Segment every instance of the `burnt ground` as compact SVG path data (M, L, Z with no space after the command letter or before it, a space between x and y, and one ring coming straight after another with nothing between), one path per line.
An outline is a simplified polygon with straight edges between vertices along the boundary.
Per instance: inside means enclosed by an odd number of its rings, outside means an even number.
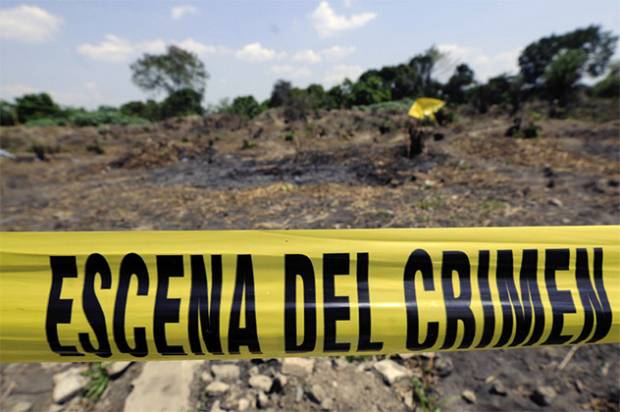
M16 160L0 159L1 230L253 229L576 225L620 223L620 115L604 122L581 119L542 119L537 139L510 138L503 136L512 119L499 115L470 117L462 113L455 122L438 130L442 135L427 140L425 153L413 159L406 158L405 116L392 112L354 110L319 113L305 122L286 124L277 111L271 110L249 122L223 117L177 119L148 126L108 126L96 128L1 128L0 145L18 156ZM430 399L444 410L543 410L530 398L538 386L552 386L559 395L545 410L570 411L574 410L619 411L620 348L616 345L581 347L563 370L559 367L569 348L525 349L442 354L440 364L451 363L453 367L448 374L424 358L395 359L401 364L423 372L421 380ZM305 389L314 379L338 382L333 409L346 410L363 408L384 410L396 400L402 409L407 409L407 396L422 405L414 387L389 387L374 375L372 358L320 361L312 377L294 384ZM52 369L33 365L3 365L0 405L12 406L16 399L27 399L35 410L48 410L50 399ZM294 389L273 395L269 408L284 410L322 409L310 395L301 398ZM120 409L123 399L110 388L106 393L110 409ZM214 401L198 390L196 403L210 409ZM277 374L280 364L258 363L254 367ZM476 393L476 402L470 405L460 395L466 388ZM42 162L33 155L33 144L46 153ZM16 390L24 380L34 383L31 391ZM506 389L505 394L494 393L498 381ZM237 363L245 370L253 365L245 361ZM387 386L373 391L374 384Z

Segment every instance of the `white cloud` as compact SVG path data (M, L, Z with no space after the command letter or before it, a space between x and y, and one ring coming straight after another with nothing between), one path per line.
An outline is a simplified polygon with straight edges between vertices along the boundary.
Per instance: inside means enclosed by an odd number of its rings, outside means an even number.
M310 77L312 73L310 69L304 66L298 67L299 66L288 65L275 65L271 67L271 72L279 76L282 76L291 79L297 79Z
M22 5L11 8L0 9L0 38L33 43L43 42L52 38L59 29L62 24L62 18L54 15L39 7L27 5Z
M152 54L165 52L167 45L174 44L184 49L201 56L208 54L221 53L225 53L228 49L223 47L210 45L202 43L192 38L187 38L181 41L166 41L162 39L154 39L137 42L132 42L118 36L107 34L101 42L91 44L87 43L80 45L77 49L78 53L94 60L110 62L124 62L137 56L142 53L150 53Z
M120 62L126 60L136 52L136 47L128 41L114 35L109 34L104 37L104 40L96 44L85 43L77 47L77 52L91 59L96 60L112 62Z
M356 51L356 48L352 46L332 46L332 47L322 50L321 53L325 58L332 61L339 60L348 56L352 54Z
M238 58L250 62L263 62L283 58L287 55L283 52L276 52L275 50L263 47L259 42L255 42L246 45L236 52L235 55Z
M171 12L171 17L176 20L180 19L186 15L190 15L197 14L198 10L194 6L190 5L180 5L172 7Z
M337 15L327 1L322 1L316 9L311 13L310 18L314 27L321 37L329 37L341 31L349 30L362 27L377 17L376 13L370 12L365 12L348 16L341 15Z
M321 62L322 58L320 54L310 49L302 50L294 54L292 58L294 62L313 64Z
M328 85L334 85L342 81L347 78L353 81L357 80L357 79L363 71L362 67L355 65L348 65L340 64L332 67L326 74L323 79L323 82Z
M481 81L485 81L489 78L504 73L513 73L517 71L518 67L518 59L521 49L516 49L495 54L488 54L479 49L466 47L456 44L441 44L437 46L440 52L447 54L447 60L452 62L452 66L462 63L466 63L474 70L476 78ZM442 73L442 77L448 77L453 73ZM440 80L445 80L445 78L440 78Z
M176 45L184 49L199 55L213 54L224 51L224 48L217 46L204 44L191 38L188 38L180 42L176 43Z

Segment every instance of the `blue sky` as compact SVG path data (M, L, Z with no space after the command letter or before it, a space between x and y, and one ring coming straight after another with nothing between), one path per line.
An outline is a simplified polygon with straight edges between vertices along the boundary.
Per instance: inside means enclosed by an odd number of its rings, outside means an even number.
M467 62L473 67L480 81L498 73L515 71L518 52L531 41L553 32L560 33L595 23L617 33L620 29L620 3L616 1L498 1L375 1L353 0L305 1L78 1L12 2L4 0L0 3L0 98L8 99L26 92L48 91L62 104L95 107L101 104L118 104L131 100L149 97L131 83L129 64L145 52L160 52L169 44L177 44L196 52L205 63L210 76L207 86L206 102L215 103L221 98L249 94L261 99L268 97L274 82L281 77L301 86L316 82L329 86L341 81L345 77L355 78L365 69L403 62L434 44L448 56L438 71L438 76L446 76L456 62Z

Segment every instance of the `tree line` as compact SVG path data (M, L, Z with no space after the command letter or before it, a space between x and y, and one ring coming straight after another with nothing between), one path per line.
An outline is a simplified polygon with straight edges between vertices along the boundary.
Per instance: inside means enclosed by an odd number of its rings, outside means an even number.
M209 75L203 62L194 54L175 46L169 46L166 52L160 55L146 54L131 65L133 83L145 92L165 96L163 100L131 101L117 108L105 106L93 111L77 108L61 108L47 93L29 94L16 98L14 102L0 101L0 125L11 125L23 123L36 125L65 124L85 126L109 123L123 124L162 120L172 117L215 112L228 113L251 118L270 108L281 107L287 120L303 120L312 111L337 109L371 105L425 96L442 98L452 105L469 105L484 114L491 106L501 106L511 113L516 113L524 102L532 100L544 100L559 107L569 106L585 95L608 98L620 96L620 62L610 63L619 37L596 24L561 34L554 34L538 39L525 47L518 58L519 73L515 74L501 74L482 82L477 81L473 69L466 63L458 64L444 83L436 79L436 71L446 57L437 48L432 47L403 63L365 71L355 82L347 78L341 83L328 89L319 84L312 84L305 88L295 87L287 80L279 80L274 84L270 97L261 103L249 95L221 101L219 105L205 108L202 104ZM593 85L586 85L582 81L586 76L590 78L603 78Z

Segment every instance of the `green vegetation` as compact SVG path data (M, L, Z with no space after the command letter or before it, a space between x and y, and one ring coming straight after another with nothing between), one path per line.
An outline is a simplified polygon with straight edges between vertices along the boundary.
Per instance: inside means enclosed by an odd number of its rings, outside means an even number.
M253 96L239 96L232 100L224 99L217 106L204 109L202 103L209 75L203 62L194 54L175 46L168 47L165 53L159 55L145 54L131 65L132 81L145 92L166 95L161 102L153 100L127 102L118 108L104 107L91 111L78 108L61 108L47 93L29 94L16 98L14 102L0 101L0 126L23 124L30 126L72 125L79 126L98 126L104 124L121 124L144 123L182 116L227 113L250 120L269 108L281 108L285 122L303 121L322 110L357 107L367 110L405 110L415 98L423 96L441 98L448 102L446 122L453 116L450 108L459 105L470 106L480 113L484 113L494 106L515 115L527 100L549 101L551 115L562 115L567 107L573 107L584 94L601 98L620 98L620 63L609 64L619 37L595 25L564 33L546 36L527 45L519 57L519 74L501 74L482 82L477 81L473 69L465 63L457 65L448 80L443 84L434 78L437 71L446 71L450 63L439 50L432 47L416 55L407 62L366 71L355 81L348 79L328 90L316 83L304 88L295 87L287 80L277 80L269 98L260 104ZM582 83L584 76L592 78L606 76L592 87ZM390 125L381 125L383 132L388 133L391 129ZM526 134L532 137L537 134L533 128Z
M84 396L92 401L97 401L101 396L104 392L109 382L109 377L106 370L101 363L97 362L98 363L93 363L87 371L83 372L83 375L90 379L86 387Z
M416 410L420 409L419 410L423 412L440 412L440 400L436 395L429 393L429 389L421 380L417 378L413 378L412 382L413 386L414 395L414 399L416 406Z

